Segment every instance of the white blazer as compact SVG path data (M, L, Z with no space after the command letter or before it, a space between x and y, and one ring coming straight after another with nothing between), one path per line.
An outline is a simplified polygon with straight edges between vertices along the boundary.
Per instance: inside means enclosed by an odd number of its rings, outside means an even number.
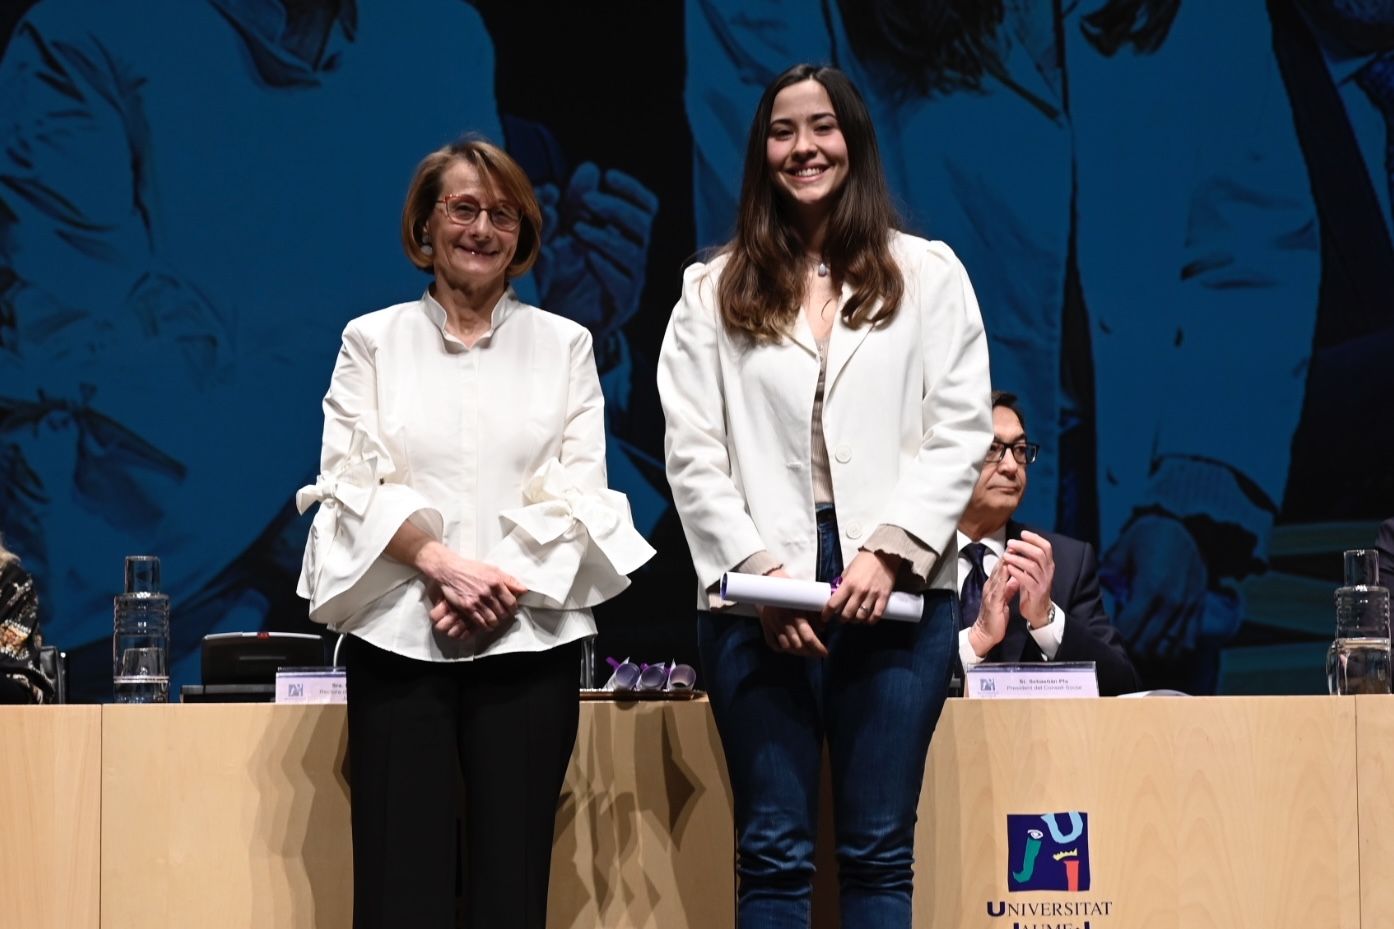
M975 295L962 265L947 245L894 232L891 250L906 280L902 306L888 323L851 329L837 316L830 338L822 415L844 562L849 563L866 537L882 523L901 527L941 554L930 587L955 588L956 524L967 503L992 436L987 344ZM666 420L665 452L668 477L696 569L700 608L707 606L706 592L726 572L757 551L771 551L794 578L814 578L817 553L810 452L812 409L820 365L812 333L801 314L789 336L776 345L758 345L725 329L717 309L717 287L725 256L686 269L682 294L667 328L658 364L658 385ZM845 286L838 308L851 293Z

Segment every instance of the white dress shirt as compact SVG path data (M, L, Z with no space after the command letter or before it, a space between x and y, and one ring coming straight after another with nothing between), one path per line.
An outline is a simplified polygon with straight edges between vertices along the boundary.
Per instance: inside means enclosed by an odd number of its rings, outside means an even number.
M447 332L445 309L430 295L354 319L347 327L324 406L325 421L320 476L296 495L301 513L319 501L297 591L310 600L310 618L406 657L435 661L464 660L491 654L542 650L596 633L589 607L617 595L653 551L632 526L625 495L606 488L603 400L586 328L521 302L510 288L492 311L491 327L471 348ZM493 633L452 639L434 631L427 614L432 605L423 577L414 568L384 556L387 544L407 519L461 556L498 566L529 587L515 618Z
M1039 628L1031 628L1028 620L1028 629L1047 661L1053 660L1063 640L1065 612L1052 600L1049 621ZM1006 526L979 540L987 548L983 560L984 571L990 577L1005 552L1006 540ZM958 588L960 595L972 569L972 564L964 553L964 548L973 541L959 530L956 534L958 546ZM975 654L969 639L969 628L960 629L958 641L960 662L965 669L981 663L985 659Z

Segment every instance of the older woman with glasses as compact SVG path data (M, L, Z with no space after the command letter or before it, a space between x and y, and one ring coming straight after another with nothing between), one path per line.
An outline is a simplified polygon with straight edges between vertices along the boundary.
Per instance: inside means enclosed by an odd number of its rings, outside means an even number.
M652 551L631 524L626 498L606 487L603 405L589 334L584 327L521 302L508 283L531 268L540 247L541 212L526 175L506 153L485 141L466 139L429 154L416 169L403 211L401 234L407 256L433 279L421 297L349 322L327 396L320 477L296 496L302 511L319 501L299 583L313 618L344 634L348 673L355 928L454 926L461 849L468 927L544 927L555 809L576 735L581 641L597 631L589 608L618 594ZM464 775L464 847L457 841L456 798Z

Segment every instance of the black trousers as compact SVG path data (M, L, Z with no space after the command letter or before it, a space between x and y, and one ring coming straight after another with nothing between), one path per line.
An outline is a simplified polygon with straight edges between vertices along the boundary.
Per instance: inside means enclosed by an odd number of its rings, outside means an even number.
M494 656L467 663L437 663L404 658L349 635L343 645L348 676L348 710L354 879L354 929L455 929L457 885L464 899L464 926L474 929L545 929L547 896L556 807L576 737L579 714L578 685L581 645L577 642L540 652ZM457 824L463 775L463 841Z

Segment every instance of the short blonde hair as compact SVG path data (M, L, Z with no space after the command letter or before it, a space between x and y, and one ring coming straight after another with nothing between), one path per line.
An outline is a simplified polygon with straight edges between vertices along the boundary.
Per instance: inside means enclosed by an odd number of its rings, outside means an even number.
M524 275L536 262L540 249L542 226L541 211L529 179L519 164L503 150L480 137L471 135L462 138L427 155L416 168L409 187L402 213L401 228L402 243L407 256L416 267L429 273L433 268L432 254L427 251L424 239L427 222L441 195L443 173L458 159L472 165L500 198L517 206L521 215L517 252L505 272L509 279Z

